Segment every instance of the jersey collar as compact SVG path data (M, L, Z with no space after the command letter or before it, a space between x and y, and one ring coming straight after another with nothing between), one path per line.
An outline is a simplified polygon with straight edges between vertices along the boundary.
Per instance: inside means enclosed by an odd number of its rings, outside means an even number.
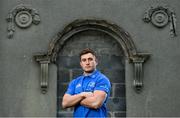
M98 70L94 70L93 72L87 75L82 75L85 77L95 78L98 72Z

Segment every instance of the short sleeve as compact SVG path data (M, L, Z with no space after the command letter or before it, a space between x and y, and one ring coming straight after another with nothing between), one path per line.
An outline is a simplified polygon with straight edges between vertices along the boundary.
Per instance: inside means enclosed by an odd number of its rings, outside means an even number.
M74 80L70 82L68 88L66 92L66 94L74 95L75 91L74 93L75 89L74 90L75 86L75 81Z
M103 78L105 77L98 79L96 83L95 89L93 90L101 90L105 92L109 95L110 93L111 86L110 82L108 78Z

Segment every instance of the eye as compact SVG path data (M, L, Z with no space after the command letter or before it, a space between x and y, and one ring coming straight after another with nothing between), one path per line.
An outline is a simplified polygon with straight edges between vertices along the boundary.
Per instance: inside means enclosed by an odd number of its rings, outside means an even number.
M92 58L88 58L88 61L92 61L94 59Z
M82 62L85 62L87 60L85 59L81 59Z

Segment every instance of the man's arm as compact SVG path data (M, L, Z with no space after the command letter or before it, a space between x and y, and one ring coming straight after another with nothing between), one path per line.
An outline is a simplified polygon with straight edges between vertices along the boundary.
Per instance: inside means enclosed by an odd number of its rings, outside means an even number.
M81 101L80 104L87 107L94 109L96 109L100 108L103 103L105 100L107 95L106 92L99 90L95 90L93 94L93 96L89 97L86 98Z
M92 93L90 92L82 92L82 93L74 95L66 94L63 96L62 105L63 108L66 108L74 106L80 102L81 100L89 96L92 96Z

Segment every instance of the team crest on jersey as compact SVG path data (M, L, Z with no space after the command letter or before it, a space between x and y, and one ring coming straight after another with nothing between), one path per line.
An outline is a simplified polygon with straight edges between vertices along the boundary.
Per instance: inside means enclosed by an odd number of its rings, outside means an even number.
M91 82L87 85L90 87L95 87L95 82Z

